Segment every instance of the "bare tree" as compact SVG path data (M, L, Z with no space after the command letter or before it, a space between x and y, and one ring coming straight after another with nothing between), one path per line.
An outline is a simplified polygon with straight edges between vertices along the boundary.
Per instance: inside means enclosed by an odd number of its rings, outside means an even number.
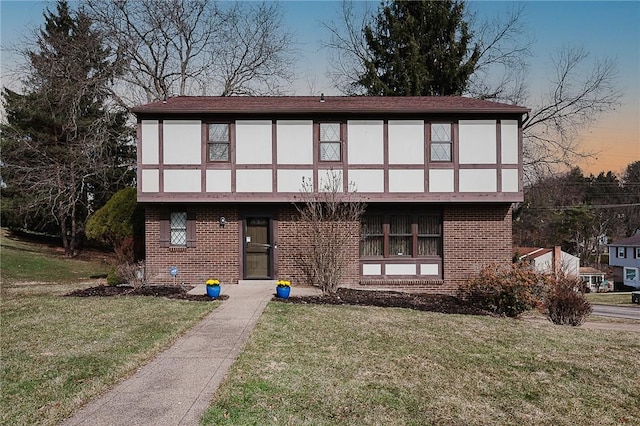
M593 123L601 114L612 110L618 105L621 95L615 84L617 74L615 61L608 59L596 60L590 68L587 62L588 54L582 47L566 47L551 59L554 76L550 83L550 89L533 105L531 115L523 126L525 140L524 151L526 177L531 181L552 171L559 166L573 166L579 159L589 157L596 153L584 151L576 137Z
M474 34L474 46L479 48L480 56L463 94L477 98L532 106L532 112L523 127L524 137L524 158L525 178L531 182L562 167L574 165L580 159L593 156L594 152L586 152L576 137L604 113L612 110L618 105L621 94L616 87L616 65L614 61L607 59L590 62L586 51L580 47L569 47L562 50L553 58L548 74L556 76L549 83L549 90L538 99L532 99L526 76L532 41L522 22L524 8L516 5L498 18L483 21L472 15L467 17ZM345 94L362 94L362 87L357 86L358 76L363 75L365 64L372 59L364 38L364 28L372 23L375 11L346 0L342 5L340 20L324 24L329 34L329 41L325 43L331 56L331 76L336 87Z
M341 174L330 171L321 182L319 190L315 190L311 182L304 179L299 201L295 206L299 214L301 227L299 229L300 237L310 240L310 251L301 254L300 266L309 283L321 289L325 295L335 295L350 260L349 256L350 242L359 235L360 219L365 209L365 204L352 198L355 192L355 185L350 183L348 192L343 192L343 183Z
M291 62L292 44L290 34L283 29L279 4L272 3L222 3L206 0L87 0L86 11L106 35L111 45L119 50L128 62L128 72L120 81L120 101L124 104L147 102L174 95L217 94L222 95L269 93L278 92L282 83L291 79Z

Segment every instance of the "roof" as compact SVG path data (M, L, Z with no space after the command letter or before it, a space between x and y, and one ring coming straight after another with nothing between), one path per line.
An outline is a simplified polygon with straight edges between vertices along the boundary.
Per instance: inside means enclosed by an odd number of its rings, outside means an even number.
M548 253L553 251L553 249L534 247L516 247L513 252L519 255L519 259L529 258L530 259L534 259Z
M633 236L610 243L609 246L640 246L640 230L637 230L635 234Z
M590 267L580 267L578 272L582 275L607 275L603 272L597 269Z
M131 108L132 112L137 114L152 113L313 113L448 113L502 113L523 114L531 111L524 107L458 96L406 96L402 97L344 96L323 96L324 101L318 96L269 96L263 97L241 96L222 97L214 96L179 96Z

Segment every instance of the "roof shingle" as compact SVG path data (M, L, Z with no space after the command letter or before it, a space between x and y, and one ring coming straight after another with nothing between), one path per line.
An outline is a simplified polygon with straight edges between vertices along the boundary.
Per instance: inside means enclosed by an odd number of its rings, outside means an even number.
M231 97L197 96L178 96L135 107L131 111L136 114L153 113L308 113L344 113L348 112L367 113L454 113L526 113L531 111L524 107L458 96L420 96L412 97L326 96L323 103L318 96L286 96L252 97L241 96Z

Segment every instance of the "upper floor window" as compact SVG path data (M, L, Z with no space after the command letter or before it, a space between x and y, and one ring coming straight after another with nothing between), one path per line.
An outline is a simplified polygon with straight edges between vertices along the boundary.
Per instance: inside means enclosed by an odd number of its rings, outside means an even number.
M640 259L640 247L636 247L635 250L635 257L636 259Z
M432 214L408 215L366 215L362 217L361 232L361 256L381 256L385 257L396 256L421 257L442 255L442 219L441 214Z
M320 139L319 143L320 155L320 161L341 161L341 147L342 145L341 140L340 123L320 123Z
M171 212L170 217L170 246L187 246L187 212Z
M626 248L624 247L617 247L617 257L620 258L625 258L626 256Z
M431 161L443 161L448 162L452 161L452 149L451 124L447 123L431 123L430 157Z
M229 132L229 123L212 123L208 125L208 157L209 161L229 161L229 147L230 143Z

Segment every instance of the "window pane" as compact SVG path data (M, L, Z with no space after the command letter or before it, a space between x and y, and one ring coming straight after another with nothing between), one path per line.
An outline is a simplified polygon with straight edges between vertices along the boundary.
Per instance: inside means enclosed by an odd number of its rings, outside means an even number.
M383 256L384 253L383 248L384 237L383 239L383 216L363 216L361 224L361 233L362 237L361 242L361 256Z
M320 161L340 161L341 157L340 153L341 147L341 142L320 142Z
M225 123L213 123L209 125L209 141L212 142L214 141L219 142L223 142L221 141L228 142L229 140L229 125Z
M187 241L187 212L172 212L170 216L170 226L171 234L170 236L171 240L170 244L174 246L185 246Z
M320 141L341 141L340 134L340 123L320 123Z
M209 161L229 161L229 143L209 143Z
M431 124L431 140L439 142L451 142L451 124L436 124Z
M361 242L361 256L382 256L384 252L383 251L383 236L370 236L365 238Z
M390 235L399 234L407 234L411 235L412 231L411 230L411 218L408 216L390 216Z
M418 235L440 235L440 226L441 220L439 216L432 215L430 216L418 216Z
M435 142L431 142L431 161L451 161L451 143L447 142L445 143Z
M634 268L625 268L625 280L634 281L636 280L637 274L637 270Z
M390 236L389 241L389 256L412 256L412 236Z
M418 237L418 256L441 256L440 249L440 237Z

